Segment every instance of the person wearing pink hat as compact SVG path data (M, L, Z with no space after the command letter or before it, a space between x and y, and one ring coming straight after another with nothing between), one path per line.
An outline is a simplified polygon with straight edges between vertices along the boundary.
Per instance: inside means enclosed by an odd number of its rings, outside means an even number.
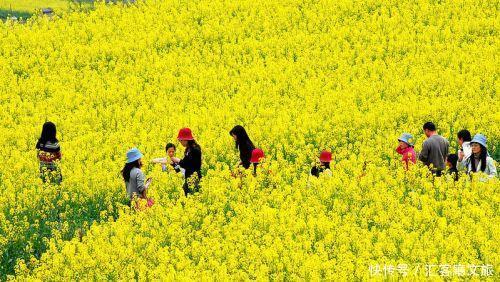
M325 150L321 152L319 159L320 162L319 165L316 164L311 168L310 175L317 177L322 173L325 172L331 175L330 164L330 163L332 159L332 153L328 151Z
M254 170L253 174L256 175L258 163L259 164L265 157L263 150L259 148L256 148L252 150L251 158L250 159L250 163L253 164Z
M192 132L189 128L182 128L179 132L177 138L185 149L184 158L180 159L175 157L171 157L172 162L175 164L175 168L181 168L185 170L184 174L185 180L183 187L184 192L186 196L195 192L199 191L199 182L202 176L201 174L202 156L201 147L197 143L194 138Z

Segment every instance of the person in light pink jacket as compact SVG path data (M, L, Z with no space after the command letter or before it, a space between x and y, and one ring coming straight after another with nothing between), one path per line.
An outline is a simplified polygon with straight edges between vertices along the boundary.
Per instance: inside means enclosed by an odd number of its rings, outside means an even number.
M397 153L398 153L402 156L402 160L405 165L405 166L406 171L409 167L410 162L414 164L416 163L416 154L414 148L413 149L414 143L413 137L411 134L407 133L403 133L399 139L398 137L399 145L396 149Z

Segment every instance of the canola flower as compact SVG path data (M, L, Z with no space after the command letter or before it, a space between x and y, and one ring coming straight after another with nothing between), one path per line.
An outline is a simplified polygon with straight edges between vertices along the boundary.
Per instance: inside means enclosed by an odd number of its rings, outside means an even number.
M489 264L499 271L499 247L498 178L483 182L463 177L457 182L446 178L432 179L419 163L406 172L394 149L401 132L413 133L418 152L424 138L420 126L432 119L451 144L451 152L457 151L456 132L464 128L487 135L491 154L498 160L500 139L500 104L497 93L498 53L497 3L493 1L169 1L140 1L132 6L97 4L95 11L66 14L54 19L32 18L24 25L7 21L0 25L0 120L2 131L0 151L5 158L0 166L0 279L66 280L71 279L215 279L338 280L371 279L368 265L408 263ZM130 211L120 171L126 150L137 145L147 158L162 156L165 143L174 140L179 128L190 126L203 150L203 176L199 193L184 199L181 177L149 164L143 171L155 179L148 196L154 197L155 205L141 212ZM60 187L41 184L34 147L44 121L56 122L63 156L60 166L64 179ZM239 156L227 131L237 124L243 124L258 147L267 154L255 177L248 171L231 173ZM310 165L324 148L333 152L332 177L309 178Z

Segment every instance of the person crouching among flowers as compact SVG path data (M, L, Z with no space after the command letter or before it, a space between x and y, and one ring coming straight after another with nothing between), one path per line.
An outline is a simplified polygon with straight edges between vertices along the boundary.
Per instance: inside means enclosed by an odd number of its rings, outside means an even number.
M332 159L332 153L328 151L324 150L325 151L322 151L319 157L319 165L315 163L311 169L310 174L312 176L319 177L321 173L325 173L328 175L332 175L332 173L330 169L330 163Z

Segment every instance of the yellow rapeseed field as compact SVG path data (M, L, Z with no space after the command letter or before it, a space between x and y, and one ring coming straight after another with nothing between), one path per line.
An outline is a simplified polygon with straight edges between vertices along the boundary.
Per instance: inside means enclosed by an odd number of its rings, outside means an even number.
M463 128L487 136L490 156L500 159L499 42L498 2L490 0L391 0L339 1L317 0L221 0L150 0L128 5L96 4L93 11L66 13L55 18L35 17L22 24L9 21L0 24L0 210L0 279L53 281L92 280L323 280L337 281L393 278L426 279L470 278L497 280L500 263L499 177L484 182L464 175L456 183L448 177L433 178L420 162L406 173L395 149L401 132L413 133L417 152L425 139L421 126L427 121L435 122L439 133L450 141L450 152L457 152L456 133ZM178 158L184 153L176 140L178 129L190 126L203 152L201 192L184 198L182 176L148 163L153 158L165 156L165 143L176 142ZM144 173L153 180L149 193L156 203L143 211L130 210L121 173L127 149L138 147L145 156ZM60 187L41 183L35 146L45 120L56 123L62 152L61 170L64 178ZM239 156L229 131L236 124L244 125L255 144L267 155L255 178L246 170L238 177L231 176ZM333 152L332 176L309 177L309 170L323 148Z

